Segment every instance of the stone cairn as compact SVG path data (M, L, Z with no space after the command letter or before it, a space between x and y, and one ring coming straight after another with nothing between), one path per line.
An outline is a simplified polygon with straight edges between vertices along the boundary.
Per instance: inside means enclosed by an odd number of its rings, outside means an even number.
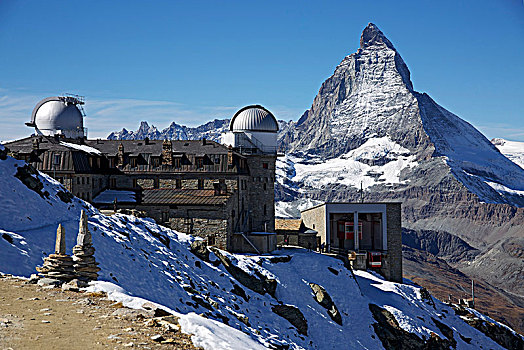
M95 249L92 244L92 237L88 228L88 221L87 216L82 209L77 239L77 243L73 248L73 257L72 259L74 263L73 267L77 278L84 281L97 280L100 269L95 259L94 255Z
M58 226L55 247L55 253L50 255L44 259L43 267L36 267L36 270L44 277L64 281L69 281L75 278L75 270L73 264L73 260L70 256L66 254L65 235L65 230L61 224Z

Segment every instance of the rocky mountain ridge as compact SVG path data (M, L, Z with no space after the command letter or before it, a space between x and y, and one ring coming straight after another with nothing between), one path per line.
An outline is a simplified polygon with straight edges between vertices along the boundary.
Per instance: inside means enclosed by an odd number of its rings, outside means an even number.
M135 131L129 131L124 128L118 132L113 132L108 135L107 139L114 140L135 140L148 138L152 140L161 140L165 139L172 140L196 140L204 138L219 142L221 134L228 130L230 119L216 119L196 127L189 127L172 122L168 127L160 131L153 125L150 126L147 121L141 121L139 128Z

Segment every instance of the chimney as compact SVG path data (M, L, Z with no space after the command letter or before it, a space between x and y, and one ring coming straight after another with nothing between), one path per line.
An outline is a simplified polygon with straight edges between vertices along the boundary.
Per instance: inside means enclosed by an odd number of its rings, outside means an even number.
M34 151L39 150L39 142L38 138L34 138L32 141L32 147Z
M228 166L233 166L233 151L231 146L229 146L228 150L228 154L227 158Z
M171 141L165 140L164 141L162 145L162 164L172 166L173 164L172 149L172 145Z
M123 166L124 164L124 147L123 143L120 143L118 149L118 159L117 166Z
M205 146L206 144L206 138L203 138L202 141L202 145Z

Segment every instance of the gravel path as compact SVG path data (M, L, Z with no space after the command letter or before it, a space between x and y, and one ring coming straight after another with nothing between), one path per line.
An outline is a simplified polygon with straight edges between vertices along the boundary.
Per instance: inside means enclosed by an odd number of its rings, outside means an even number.
M0 349L127 349L131 348L154 349L197 349L191 342L191 336L181 333L175 317L154 318L151 312L143 312L122 307L121 303L115 303L107 299L103 293L91 293L64 291L58 288L47 289L33 284L26 284L25 280L0 275Z

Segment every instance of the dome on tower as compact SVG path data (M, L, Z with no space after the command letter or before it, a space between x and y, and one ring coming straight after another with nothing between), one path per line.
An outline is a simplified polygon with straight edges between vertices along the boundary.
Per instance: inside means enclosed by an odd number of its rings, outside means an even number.
M40 101L33 110L31 122L26 124L35 128L37 132L46 136L53 136L57 134L61 134L67 137L75 138L84 136L83 119L83 115L77 104L83 104L83 101L72 97L50 97Z
M262 106L258 105L251 105L243 108L236 112L231 121L229 127L230 131L248 131L271 132L278 132L279 129L277 120L272 113Z

